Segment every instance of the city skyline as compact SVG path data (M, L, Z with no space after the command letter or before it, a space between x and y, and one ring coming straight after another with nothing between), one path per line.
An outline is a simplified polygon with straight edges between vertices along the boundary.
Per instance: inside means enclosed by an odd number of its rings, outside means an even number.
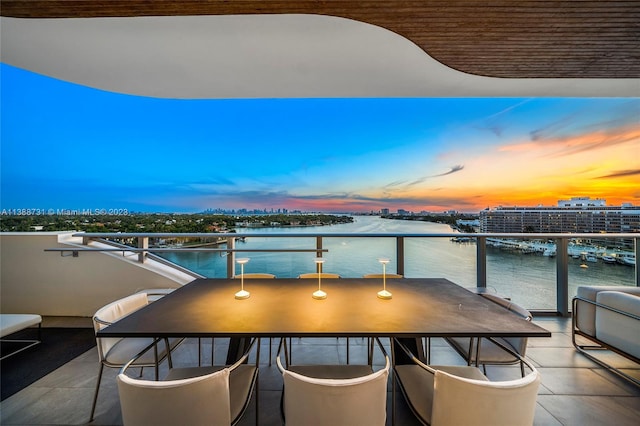
M146 98L105 92L49 78L2 64L2 140L0 209L125 209L142 212L196 212L212 209L279 209L327 212L363 212L402 209L415 212L453 210L470 213L501 205L555 205L557 200L584 196L607 199L607 205L640 204L640 98L615 98L355 99L279 99L183 100Z

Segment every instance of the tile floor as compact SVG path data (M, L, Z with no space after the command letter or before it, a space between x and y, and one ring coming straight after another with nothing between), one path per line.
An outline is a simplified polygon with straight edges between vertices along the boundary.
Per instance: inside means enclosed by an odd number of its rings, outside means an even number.
M640 387L633 385L594 363L575 351L571 344L570 318L540 317L534 321L552 332L552 338L530 339L527 356L542 373L542 384L539 391L535 420L535 425L595 425L636 426L640 424ZM95 347L0 404L0 425L70 425L87 424L98 370L97 353ZM268 365L269 340L263 339L261 346L259 389L258 395L260 404L259 421L262 426L280 425L279 403L282 384L281 377L275 365ZM295 360L330 363L346 361L346 339L293 339ZM115 381L116 369L105 369L95 419L90 425L120 425L122 421ZM432 364L463 364L462 360L442 339L432 339ZM178 366L197 362L198 339L188 339L175 353L175 361ZM396 424L410 426L418 424L398 393L397 398ZM519 367L488 367L487 375L494 380L519 377ZM350 339L350 362L366 361L366 342L362 339ZM635 377L640 377L640 367L614 354L602 353ZM224 361L225 342L218 338L215 345L215 363ZM240 425L255 424L255 410L252 402ZM211 363L211 340L203 342L202 354L204 363ZM382 358L378 355L373 364L380 365ZM391 409L387 408L389 413L387 424L391 424ZM52 324L51 319L45 319L45 325ZM392 397L390 387L388 408ZM166 371L166 363L160 371Z

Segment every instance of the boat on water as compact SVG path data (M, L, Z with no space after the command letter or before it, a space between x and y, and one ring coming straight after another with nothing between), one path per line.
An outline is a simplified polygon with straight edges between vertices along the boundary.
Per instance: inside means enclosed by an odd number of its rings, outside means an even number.
M586 252L582 252L581 254L581 258L583 262L597 262L597 258L595 254Z
M449 241L461 243L466 243L475 242L475 239L474 239L470 237L452 237Z
M611 255L603 255L602 258L603 262L604 262L608 264L613 264L617 263L616 257Z
M631 266L635 266L636 264L636 258L635 253L629 251L626 251L622 252L618 252L613 254L615 257L617 263L622 265Z

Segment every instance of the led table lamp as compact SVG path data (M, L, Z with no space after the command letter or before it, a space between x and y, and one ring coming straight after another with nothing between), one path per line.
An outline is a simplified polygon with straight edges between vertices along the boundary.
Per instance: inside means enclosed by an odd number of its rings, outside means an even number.
M385 299L391 299L393 294L386 290L386 266L389 262L389 258L381 258L377 260L382 264L383 268L383 290L379 291L377 294L378 298Z
M319 257L314 259L314 261L317 265L318 273L318 290L313 293L312 296L315 299L326 299L327 295L327 293L321 290L321 281L322 269L322 265L325 261L325 259Z
M236 293L235 294L235 299L246 299L250 297L250 293L248 291L244 290L244 265L249 262L250 258L239 258L235 260L237 261L236 262L241 265L241 290Z

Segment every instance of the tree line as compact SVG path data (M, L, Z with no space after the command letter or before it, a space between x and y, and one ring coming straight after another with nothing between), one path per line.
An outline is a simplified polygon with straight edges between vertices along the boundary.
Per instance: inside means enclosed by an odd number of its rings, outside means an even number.
M186 214L158 213L156 214L96 215L4 215L0 216L0 231L5 232L66 231L91 232L116 232L131 233L135 232L154 233L210 233L231 232L239 222L253 226L317 226L353 222L352 216L316 214L282 214L247 216L242 216L215 214Z

